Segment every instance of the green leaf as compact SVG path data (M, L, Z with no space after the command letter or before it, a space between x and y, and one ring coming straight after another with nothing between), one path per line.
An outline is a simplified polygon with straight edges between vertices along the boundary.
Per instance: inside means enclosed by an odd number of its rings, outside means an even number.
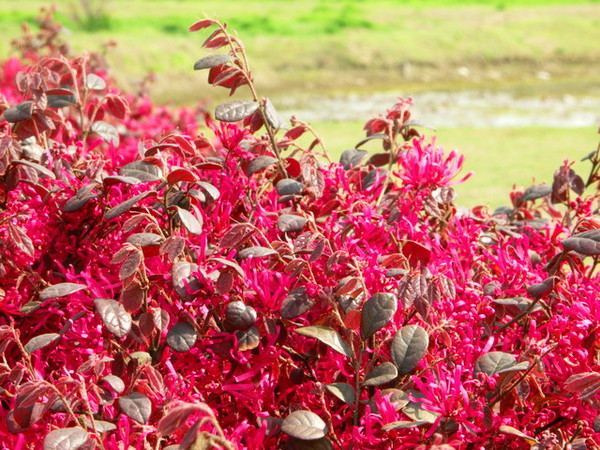
M24 347L25 351L30 354L39 349L43 348L59 339L60 335L57 333L48 333L33 337Z
M494 351L483 355L478 358L475 364L474 373L476 374L482 372L490 376L507 372L525 370L529 368L529 362L518 363L513 355L504 352Z
M200 70L207 69L221 65L225 64L234 60L233 56L222 54L213 54L215 55L210 55L202 58L197 61L194 65L194 70Z
M268 97L265 101L265 114L267 121L271 127L277 130L286 128L286 124L282 117L279 114Z
M236 100L218 105L215 110L215 118L220 121L227 122L236 122L245 118L253 113L258 109L259 105L257 102L240 100Z
M327 390L347 404L352 405L355 400L355 393L353 387L346 383L341 382L337 383L333 383L325 386Z
M409 404L402 408L402 412L407 416L417 422L420 422L432 424L436 421L440 414L435 412L429 411L422 408L421 403L417 402L410 402Z
M397 309L397 305L398 301L395 295L387 293L376 293L367 300L362 308L361 321L361 339L366 340L377 331L387 325L393 317Z
M65 282L66 283L59 283L48 287L43 290L39 295L39 300L46 300L54 298L63 297L87 288L87 286L82 284Z
M392 342L391 353L392 359L397 368L400 375L406 374L414 369L425 354L426 354L429 343L429 337L426 331L420 325L408 325L398 330Z
M384 384L390 382L398 376L398 371L395 365L390 362L385 362L380 365L375 367L366 377L362 384L365 386L374 386Z
M167 345L176 352L187 352L194 346L197 341L198 336L196 331L193 326L185 322L181 322L172 327L169 331L166 337Z
M423 421L419 421L415 422L411 421L396 421L387 424L381 428L384 431L395 430L399 430L418 427L422 425L428 424L430 422Z
M350 347L341 337L336 331L329 327L317 325L315 326L310 326L298 328L294 331L304 336L316 338L317 339L339 353L349 358L352 358L352 351Z

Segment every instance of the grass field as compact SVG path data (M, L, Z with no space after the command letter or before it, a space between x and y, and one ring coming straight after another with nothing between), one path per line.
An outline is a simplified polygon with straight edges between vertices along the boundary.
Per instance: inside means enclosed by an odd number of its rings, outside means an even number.
M600 95L600 2L556 0L489 0L473 1L445 0L305 0L299 3L276 0L131 0L77 1L59 1L57 17L69 31L66 37L76 50L98 50L109 38L119 44L106 55L122 88L130 89L150 71L157 73L152 92L155 101L180 105L208 98L213 104L225 98L224 92L206 85L206 74L195 73L191 68L196 59L209 53L200 47L208 32L187 33L187 26L206 13L227 22L245 42L260 94L274 98L389 91L406 93L429 91L471 89L510 90L521 95ZM512 184L528 186L533 180L550 182L553 171L564 158L577 160L595 148L597 135L590 129L543 129L530 127L515 129L463 128L438 130L438 143L448 149L457 148L467 156L466 169L477 173L460 191L462 204L490 203L493 207L505 203ZM22 21L32 25L40 7L49 3L37 0L0 2L0 24L5 38L0 42L0 57L10 54L10 39L18 35ZM325 122L314 124L334 154L339 153L362 137L362 122ZM94 14L83 14L80 6L87 3L96 9ZM551 79L539 81L540 73Z
M184 0L86 0L99 9L96 14L80 15L80 20L74 20L74 13L84 1L67 0L58 3L58 17L70 32L69 39L77 49L96 49L111 38L119 44L108 55L116 76L125 85L138 80L151 70L159 75L154 92L159 101L184 102L195 96L213 95L190 69L194 61L208 53L200 47L207 33L189 34L186 27L205 12L229 23L245 41L259 86L266 95L300 95L304 92L367 91L395 89L400 85L412 90L458 88L470 85L493 87L535 80L539 71L551 73L554 79L596 80L600 62L600 2L521 0L517 2L498 0L464 2L449 0L373 0L366 2L347 0L307 0L300 2L269 0L188 1ZM32 23L40 6L47 2L25 0L0 3L0 22L5 36L17 36L20 22ZM7 54L10 39L5 38L0 44L0 54ZM470 71L467 78L464 73L465 66Z
M463 206L488 205L493 209L500 206L509 204L509 193L514 186L526 188L534 184L551 184L554 172L565 159L576 162L574 170L586 179L590 164L579 160L597 148L598 140L596 130L584 128L554 128L526 127L522 128L455 128L439 129L436 134L436 142L448 152L455 149L465 156L465 163L462 174L473 171L473 175L465 184L454 186L460 198L458 203ZM313 127L321 137L333 159L338 160L342 151L349 148L364 137L361 122L314 122ZM373 152L378 150L375 144L363 147Z

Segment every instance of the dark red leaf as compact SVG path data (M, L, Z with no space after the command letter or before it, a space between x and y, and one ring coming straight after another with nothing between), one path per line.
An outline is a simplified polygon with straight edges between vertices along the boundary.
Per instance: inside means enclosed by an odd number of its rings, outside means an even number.
M592 397L600 388L600 373L596 372L585 372L572 375L567 379L564 385L565 390L578 394L578 399L584 399Z
M128 116L130 112L130 108L128 102L121 96L114 94L110 94L105 97L106 107L108 112L117 118L123 120Z
M425 267L429 263L431 256L431 250L419 243L414 241L407 240L402 242L401 252L408 260L410 265L413 269L417 269L421 267Z
M216 23L216 21L212 19L204 19L198 21L194 23L188 27L188 31L193 32L209 27Z

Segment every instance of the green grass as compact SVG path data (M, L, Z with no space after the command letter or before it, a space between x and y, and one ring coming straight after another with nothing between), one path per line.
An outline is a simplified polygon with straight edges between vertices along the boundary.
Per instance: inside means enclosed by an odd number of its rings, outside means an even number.
M304 0L298 3L275 0L126 0L103 0L104 12L96 22L75 21L71 12L80 2L67 0L59 3L58 18L70 32L66 37L76 50L95 50L111 38L119 45L107 55L113 74L123 89L130 90L151 70L157 73L157 81L150 91L156 101L179 105L207 99L213 104L226 98L226 91L206 85L206 73L195 73L191 68L195 60L210 53L200 47L209 32L187 33L186 28L205 13L226 22L239 33L246 46L260 94L277 99L285 96L298 97L337 93L391 91L410 96L412 92L466 89L508 89L517 94L587 94L600 91L598 75L600 68L600 2L561 0L484 0L476 1L450 0ZM457 187L461 204L469 206L481 203L495 207L506 203L512 185L527 187L533 182L551 182L552 173L565 157L576 161L595 148L597 135L591 130L526 128L512 129L459 129L438 130L438 143L448 150L456 148L466 156L465 171L474 170L475 174L465 185ZM0 1L0 23L4 38L0 42L0 58L8 54L10 40L19 35L22 21L32 25L39 9L50 2L36 0ZM314 124L333 154L337 155L363 138L362 123L324 123ZM552 81L541 84L535 74L542 70L552 72ZM457 67L469 67L471 75L468 79L457 76ZM243 98L246 92L240 91L235 98Z
M466 2L455 0L373 0L368 2L331 0L308 0L300 2L269 0L188 1L184 0L104 0L107 29L86 29L90 21L79 23L74 20L72 11L79 2L72 0L58 3L59 18L70 31L68 38L78 50L95 50L110 38L118 43L117 49L109 53L108 59L123 86L141 79L150 69L160 75L154 92L158 101L188 101L198 92L190 71L194 61L209 53L200 47L209 32L187 33L186 28L205 12L227 22L244 40L260 91L267 96L300 95L304 92L321 93L396 89L400 86L418 89L429 88L460 88L463 84L492 87L514 82L527 83L541 70L553 72L553 79L597 80L600 62L600 2L528 0L513 1L491 0ZM21 21L32 22L40 6L47 3L37 0L0 3L0 22L5 38L0 43L0 55L9 53L9 37L18 36ZM466 80L457 75L457 67L468 66L472 75Z
M590 166L588 162L580 162L582 158L595 149L598 144L598 134L593 130L586 128L563 129L536 127L520 128L450 128L437 130L436 142L448 152L455 149L465 156L465 162L462 174L473 171L473 176L463 184L454 186L459 196L457 204L464 206L487 205L492 209L509 203L509 193L514 186L526 188L534 184L546 183L551 185L554 172L565 159L576 161L574 169L585 179ZM311 124L315 130L321 137L333 159L337 161L342 151L352 147L365 136L360 122L320 122ZM375 143L363 147L373 153L380 150Z

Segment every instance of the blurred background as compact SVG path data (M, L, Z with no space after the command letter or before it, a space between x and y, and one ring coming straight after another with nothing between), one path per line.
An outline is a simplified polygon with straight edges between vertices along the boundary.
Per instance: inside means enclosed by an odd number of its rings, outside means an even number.
M508 195L513 185L527 187L532 184L551 183L554 170L566 159L578 161L597 147L600 121L600 2L557 0L305 0L301 1L261 0L204 1L200 0L67 0L56 3L56 19L63 24L65 37L76 50L104 50L112 69L111 73L123 90L133 91L152 72L151 95L155 102L177 106L206 102L211 108L226 98L227 91L207 85L205 72L193 72L194 61L211 53L200 46L211 30L189 33L187 27L205 14L227 23L244 42L260 95L269 97L285 119L293 114L311 123L334 157L364 138L363 125L371 116L385 112L399 96L414 98L413 118L435 128L436 142L448 151L455 149L466 155L465 171L473 170L476 174L464 185L458 186L459 202L467 207L485 203L493 208L508 203ZM4 35L0 45L0 58L13 54L9 41L20 35L22 22L34 29L40 7L50 5L49 1L0 1L0 25ZM574 168L584 176L588 167L579 161ZM234 98L245 98L245 92L240 88Z

